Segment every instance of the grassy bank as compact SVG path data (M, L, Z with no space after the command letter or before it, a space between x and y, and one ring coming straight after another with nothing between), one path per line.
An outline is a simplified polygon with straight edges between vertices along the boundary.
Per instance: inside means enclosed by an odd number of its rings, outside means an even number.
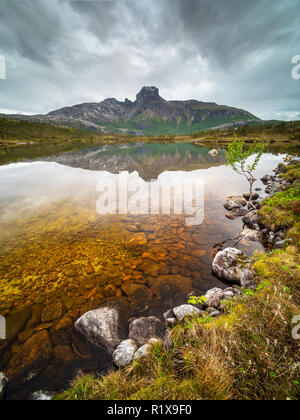
M249 400L300 399L300 366L299 341L292 337L293 317L300 314L300 277L299 238L300 234L299 213L299 165L290 168L283 176L295 185L289 189L268 199L260 212L265 224L280 224L285 230L290 245L284 250L275 250L267 254L259 253L253 258L253 265L256 275L256 290L243 290L242 295L232 301L223 302L224 314L215 320L208 316L184 321L171 329L169 337L169 346L162 343L153 346L150 354L127 368L113 372L102 378L84 376L75 380L70 389L58 395L55 399L72 400L121 400L152 399L156 400L199 399L227 400L232 399Z

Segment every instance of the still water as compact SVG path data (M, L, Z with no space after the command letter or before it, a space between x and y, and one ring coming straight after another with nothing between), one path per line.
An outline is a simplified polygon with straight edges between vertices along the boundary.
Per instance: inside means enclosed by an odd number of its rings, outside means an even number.
M211 263L217 249L236 244L236 238L243 228L241 219L230 221L225 216L224 203L228 195L239 195L248 191L247 182L226 166L225 152L221 149L216 156L210 156L208 148L185 144L133 144L120 146L110 145L43 159L39 161L0 166L0 315L5 316L7 327L7 341L0 341L0 371L18 371L18 355L27 340L39 331L48 331L54 355L49 364L34 380L21 384L17 381L9 391L8 398L25 397L30 391L43 388L58 389L67 383L78 369L99 369L101 364L109 363L105 356L99 357L96 350L87 345L74 333L72 325L80 315L99 306L105 300L115 298L129 301L133 316L160 315L170 307L187 302L189 294L201 295L213 287L227 287L211 273ZM118 185L124 171L141 186L141 194L131 199L136 214L99 214L99 194L109 191L103 187ZM255 174L258 180L255 187L264 188L259 180L263 175L272 171L282 159L282 155L265 153ZM189 186L195 183L201 187L182 215L182 204L174 192L179 185ZM263 247L258 243L241 241L237 246L249 255ZM163 193L151 197L155 211L149 214L149 186L157 183ZM198 197L201 223L193 223L187 217L196 206ZM138 234L143 237L142 246L129 246L128 242ZM119 190L117 186L101 202L106 205ZM169 211L162 211L162 200L171 202ZM120 200L119 194L114 204L119 208ZM66 327L59 329L58 324Z

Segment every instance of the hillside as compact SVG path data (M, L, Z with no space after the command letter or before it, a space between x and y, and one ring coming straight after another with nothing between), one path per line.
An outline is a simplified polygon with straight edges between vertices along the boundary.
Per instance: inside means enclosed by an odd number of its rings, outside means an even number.
M6 115L7 118L19 119L67 126L104 133L114 133L136 135L189 134L202 130L224 125L241 124L250 121L260 121L257 117L244 110L214 103L193 100L181 101L168 101L159 96L159 90L155 87L143 87L136 97L134 103L127 98L123 103L112 97L98 103L86 103L56 110L46 115L35 115L31 116L19 115Z

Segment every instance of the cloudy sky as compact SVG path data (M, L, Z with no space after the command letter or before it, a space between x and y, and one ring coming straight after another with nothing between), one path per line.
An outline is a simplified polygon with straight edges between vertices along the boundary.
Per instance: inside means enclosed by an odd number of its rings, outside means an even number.
M196 99L234 106L245 109L264 119L300 119L300 79L294 80L291 75L293 56L300 55L300 0L81 0L0 0L0 53L6 60L6 80L0 80L0 112L43 113L65 106L85 102L97 102L109 97L135 99L136 93L145 85L157 86L165 99Z

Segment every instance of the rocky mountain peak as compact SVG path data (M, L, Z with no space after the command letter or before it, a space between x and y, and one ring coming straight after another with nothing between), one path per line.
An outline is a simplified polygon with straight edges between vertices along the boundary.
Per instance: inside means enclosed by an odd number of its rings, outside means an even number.
M136 105L139 107L144 107L144 106L149 104L154 101L161 100L163 100L162 99L159 94L159 89L155 87L143 87L139 93L137 94L136 101Z

